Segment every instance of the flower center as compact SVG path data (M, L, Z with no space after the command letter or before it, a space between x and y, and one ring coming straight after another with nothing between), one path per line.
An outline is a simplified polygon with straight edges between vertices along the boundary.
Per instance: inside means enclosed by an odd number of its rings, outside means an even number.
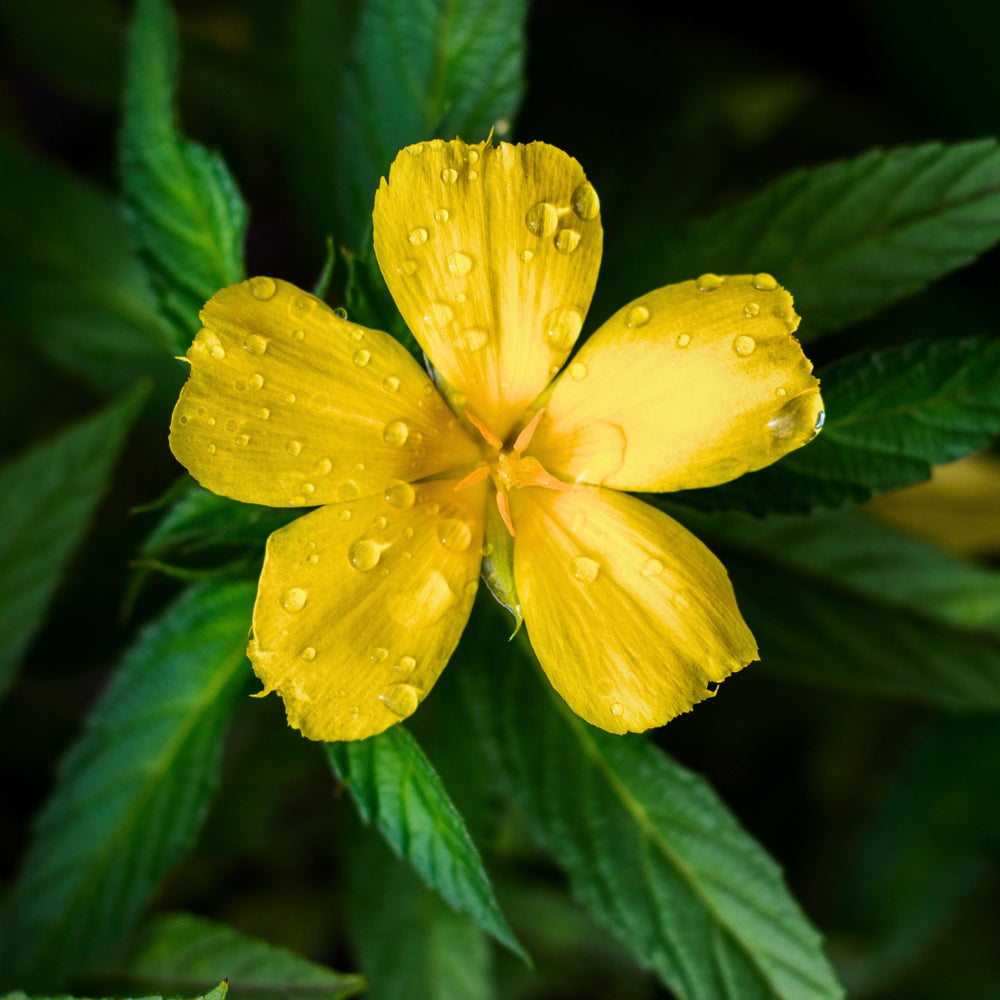
M529 423L520 431L510 449L504 449L502 440L493 430L470 411L466 411L466 416L482 437L489 450L478 467L455 486L456 491L469 487L490 477L496 489L496 499L498 510L510 535L515 537L516 533L511 517L508 494L510 490L531 486L566 491L573 489L573 485L565 483L551 475L536 458L522 455L529 445L545 411L544 407L536 412Z

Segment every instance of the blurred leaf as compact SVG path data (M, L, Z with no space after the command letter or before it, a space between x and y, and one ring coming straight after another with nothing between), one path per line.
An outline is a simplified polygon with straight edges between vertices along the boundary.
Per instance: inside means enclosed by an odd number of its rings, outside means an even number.
M518 108L522 87L524 0L436 0L402 4L389 0L361 0L356 13L348 6L301 0L295 24L293 62L305 108L316 108L316 114L301 120L290 138L301 171L308 172L307 159L323 167L323 176L306 178L319 224L354 249L360 247L370 222L375 189L398 151L408 144L436 137L482 141L498 121L509 122ZM341 47L350 39L350 57L338 73L330 54L331 46Z
M383 844L356 836L348 839L347 869L348 887L347 903L350 928L358 958L368 982L367 1000L423 1000L493 1000L494 996L488 940L474 921L445 904L438 894L422 886L407 863L392 858Z
M228 990L228 984L224 981L203 996L197 998L197 1000L225 1000ZM0 1000L29 1000L29 994L19 991L6 994ZM159 996L154 997L144 997L140 1000L164 1000ZM58 1000L73 1000L73 998L61 994ZM30 1000L54 1000L54 998L46 998L32 997Z
M1000 709L1000 574L960 562L928 545L881 526L858 512L840 512L801 517L774 517L760 521L734 516L703 517L662 505L707 544L723 562L733 580L739 605L759 644L763 667L794 679L923 701L959 709L993 711Z
M160 310L172 327L176 352L185 351L198 327L198 313L205 301L220 288L244 278L242 246L246 227L246 207L222 157L183 137L176 125L175 99L177 62L177 37L172 15L165 0L138 0L130 37L120 155L123 185L134 235L159 296Z
M323 265L312 289L312 293L317 297L325 300L335 268L336 260L336 252L333 237L328 235L326 239Z
M1000 784L1000 722L994 718L962 718L939 718L924 731L897 774L864 841L859 862L845 887L851 931L873 941L874 947L852 963L852 995L871 992L887 984L910 964L924 957L931 941L950 921L959 905L980 886L995 864L1000 843L1000 808L995 791Z
M339 1000L356 995L364 989L364 980L360 976L336 972L287 950L243 934L228 926L195 915L176 913L154 918L130 949L127 959L113 972L100 972L100 979L109 978L126 989L152 985L169 995L180 995L225 978L234 993L234 1000L251 995L259 1000Z
M327 744L328 755L337 774L347 783L364 822L378 827L397 855L410 862L427 885L438 892L452 906L469 914L482 928L528 962L527 955L514 936L500 910L482 860L463 819L450 798L434 768L410 733L399 724L367 740Z
M937 143L868 152L856 158L790 174L747 201L664 234L654 249L628 257L630 296L707 271L722 273L772 272L795 295L796 309L804 318L802 339L846 326L926 287L932 282L968 264L1000 239L1000 150L993 139L949 145Z
M5 179L0 191L0 266L4 275L4 304L0 324L6 335L21 347L36 350L59 367L81 377L102 394L124 390L143 374L161 374L168 370L170 342L167 330L156 312L155 299L143 269L132 253L128 231L115 203L84 182L19 150L0 136L0 174Z
M686 1000L781 998L795 1000L843 996L820 946L820 939L788 893L777 865L742 828L703 780L672 761L643 737L611 735L591 727L571 713L529 666L526 648L514 647L503 671L483 662L477 671L466 671L476 721L491 743L498 774L504 776L539 840L568 874L574 894L636 957Z
M741 509L757 515L773 511L803 513L816 506L835 507L930 478L932 465L949 462L988 445L1000 431L1000 339L971 339L913 343L874 354L867 352L847 358L822 372L822 392L829 416L819 438L767 468L713 489L687 491L675 496L676 501L709 510Z
M88 719L86 728L60 764L55 787L36 824L35 834L12 894L0 965L7 980L54 989L78 971L118 946L167 872L193 843L214 790L222 742L232 709L248 678L245 650L255 588L250 584L224 584L192 587L139 636Z
M84 537L116 463L127 434L145 398L147 389L141 387L88 419L78 423L0 467L0 587L0 632L5 638L0 650L0 694L6 691L23 656L43 620L47 608L66 569Z

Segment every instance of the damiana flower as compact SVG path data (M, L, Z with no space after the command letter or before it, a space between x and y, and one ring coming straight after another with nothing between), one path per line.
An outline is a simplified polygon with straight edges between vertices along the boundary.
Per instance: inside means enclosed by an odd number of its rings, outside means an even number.
M257 504L318 507L270 536L259 586L249 656L266 689L282 696L290 724L315 740L359 739L378 733L414 712L444 668L468 619L481 571L504 601L523 614L530 641L551 683L579 716L609 732L643 731L688 710L758 654L723 566L696 538L669 517L622 490L667 491L712 486L767 465L813 438L823 418L818 383L793 334L798 324L791 297L768 274L702 278L658 289L624 306L595 332L565 368L593 294L603 245L598 196L576 161L553 146L434 141L402 150L375 196L374 241L379 265L400 312L432 364L437 385L393 337L342 318L315 297L277 278L258 277L220 291L204 306L201 329L187 354L192 369L171 421L171 449L199 482L218 494Z

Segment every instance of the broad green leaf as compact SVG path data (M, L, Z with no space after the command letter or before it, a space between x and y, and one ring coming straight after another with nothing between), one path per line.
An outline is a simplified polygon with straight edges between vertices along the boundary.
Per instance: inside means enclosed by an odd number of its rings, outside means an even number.
M99 974L102 979L109 978L129 989L141 984L151 985L168 995L180 995L226 978L236 998L253 996L257 1000L339 1000L356 995L364 989L364 979L357 975L340 973L308 960L290 951L243 934L228 926L195 915L176 913L154 918L133 944L125 961L113 970Z
M968 264L1000 239L1000 149L993 139L947 145L937 143L868 152L853 159L793 173L744 202L668 232L646 253L627 255L623 264L632 272L621 283L631 297L668 283L688 279L707 271L719 273L771 272L794 294L797 311L803 316L802 339L846 326L926 287L932 282Z
M365 1000L416 1000L421 997L436 1000L494 1000L488 939L472 919L446 905L438 894L422 886L408 864L391 856L385 845L372 839L365 841L359 829L347 845L346 870L348 894L346 901L350 930L358 960L368 982Z
M119 944L163 878L194 841L215 787L222 742L234 704L249 677L245 649L255 587L242 583L192 587L140 634L88 719L86 727L60 765L54 788L36 823L35 833L11 897L0 963L6 979L28 987L55 988Z
M797 680L839 686L967 710L1000 711L1000 573L965 564L928 545L884 527L858 512L837 512L804 517L778 516L759 521L737 516L701 517L661 504L699 536L723 562L733 580L739 605L759 644L762 667Z
M850 962L854 995L871 994L925 956L934 938L945 929L959 907L984 883L995 863L1000 843L1000 808L995 791L1000 783L1000 721L994 718L943 717L928 726L911 749L895 777L862 844L860 861L846 882L846 932L870 945Z
M352 248L359 248L370 221L375 190L399 149L413 142L438 137L480 141L499 121L505 130L518 107L522 88L525 0L429 0L419 3L399 3L394 0L362 0L356 13L316 0L303 0L297 11L293 60L305 106L319 106L320 127L299 125L291 146L303 172L310 169L303 157L323 166L324 174L309 183L319 223ZM348 44L349 54L340 73L332 66L330 51Z
M196 998L196 1000L225 1000L228 990L228 984L224 981L209 992ZM3 995L0 1000L57 1000L56 998L29 997L27 993L18 991ZM165 1000L160 996L145 996L140 1000ZM75 1000L74 998L61 995L58 1000Z
M147 391L141 388L0 467L0 592L0 633L5 637L0 649L0 695L8 688L21 660L37 630L67 566L85 536L95 510L104 493L122 447Z
M198 327L198 313L205 301L218 289L243 279L243 242L246 225L246 209L236 185L220 155L184 138L176 123L175 101L177 58L176 30L167 0L138 0L135 18L130 35L120 152L122 179L134 236L159 296L160 311L171 326L177 353L186 349Z
M493 748L498 774L503 774L540 842L567 872L574 895L643 963L684 1000L776 998L799 1000L840 997L842 992L820 947L820 940L789 894L777 865L743 829L703 780L671 760L643 737L610 735L587 725L564 706L529 662L526 644L512 647L502 670L484 661L466 674L474 716Z
M451 906L470 915L481 927L513 951L528 960L500 910L482 860L463 819L450 798L434 768L410 733L399 724L368 740L326 744L330 760L337 774L346 782L366 824L377 826L397 854L409 862L428 886L440 893Z
M0 266L4 275L4 307L0 314L0 327L9 341L22 349L36 350L57 366L80 377L102 394L125 390L141 375L169 376L171 346L168 331L156 311L155 299L144 269L134 257L126 224L113 200L77 178L15 148L7 139L0 138L0 174L5 179L0 191Z
M932 464L944 464L988 445L1000 431L1000 339L973 338L958 340L912 343L880 352L854 355L820 372L827 417L821 436L771 466L714 489L690 491L676 495L677 501L704 509L741 509L757 514L772 512L804 512L817 506L834 507L870 499L873 495L930 478Z
M423 351L406 325L390 294L377 262L371 240L365 242L363 250L356 254L349 251L343 252L347 270L347 281L345 289L345 301L349 315L368 326L388 332L411 352L419 361L423 362Z

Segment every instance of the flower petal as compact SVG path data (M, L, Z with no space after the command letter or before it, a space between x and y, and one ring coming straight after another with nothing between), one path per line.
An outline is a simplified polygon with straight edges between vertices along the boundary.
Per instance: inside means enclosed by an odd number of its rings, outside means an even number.
M546 415L529 449L546 468L566 478L632 490L667 491L715 485L768 465L812 439L822 424L823 406L812 367L792 334L799 324L790 295L768 275L719 277L712 275L655 290L621 309L590 338L554 385Z
M312 512L274 533L269 539L253 617L254 638L248 652L266 691L278 690L285 703L289 724L315 740L361 739L378 733L411 714L430 690L453 651L468 618L476 590L481 558L486 484L455 493L455 480L445 479L409 486L399 482L383 495L327 506Z
M756 645L739 612L726 570L704 545L677 522L634 497L601 488L584 487L568 492L529 488L511 494L516 533L514 552L516 585L531 643L549 680L575 713L594 725L611 732L642 731L664 723L713 693L709 688L758 657Z
M576 159L545 143L488 145L435 141L409 147L398 155L375 197L374 244L380 267L399 310L436 368L482 420L505 439L566 358L579 333L593 293L601 256L602 236L598 198Z
M212 491L242 501L278 506L315 505L383 492L391 478L411 481L474 461L478 453L418 364L398 342L386 334L345 321L317 298L282 280L259 277L218 291L201 311L202 328L186 354L192 369L172 416L170 444L175 456L200 483Z

